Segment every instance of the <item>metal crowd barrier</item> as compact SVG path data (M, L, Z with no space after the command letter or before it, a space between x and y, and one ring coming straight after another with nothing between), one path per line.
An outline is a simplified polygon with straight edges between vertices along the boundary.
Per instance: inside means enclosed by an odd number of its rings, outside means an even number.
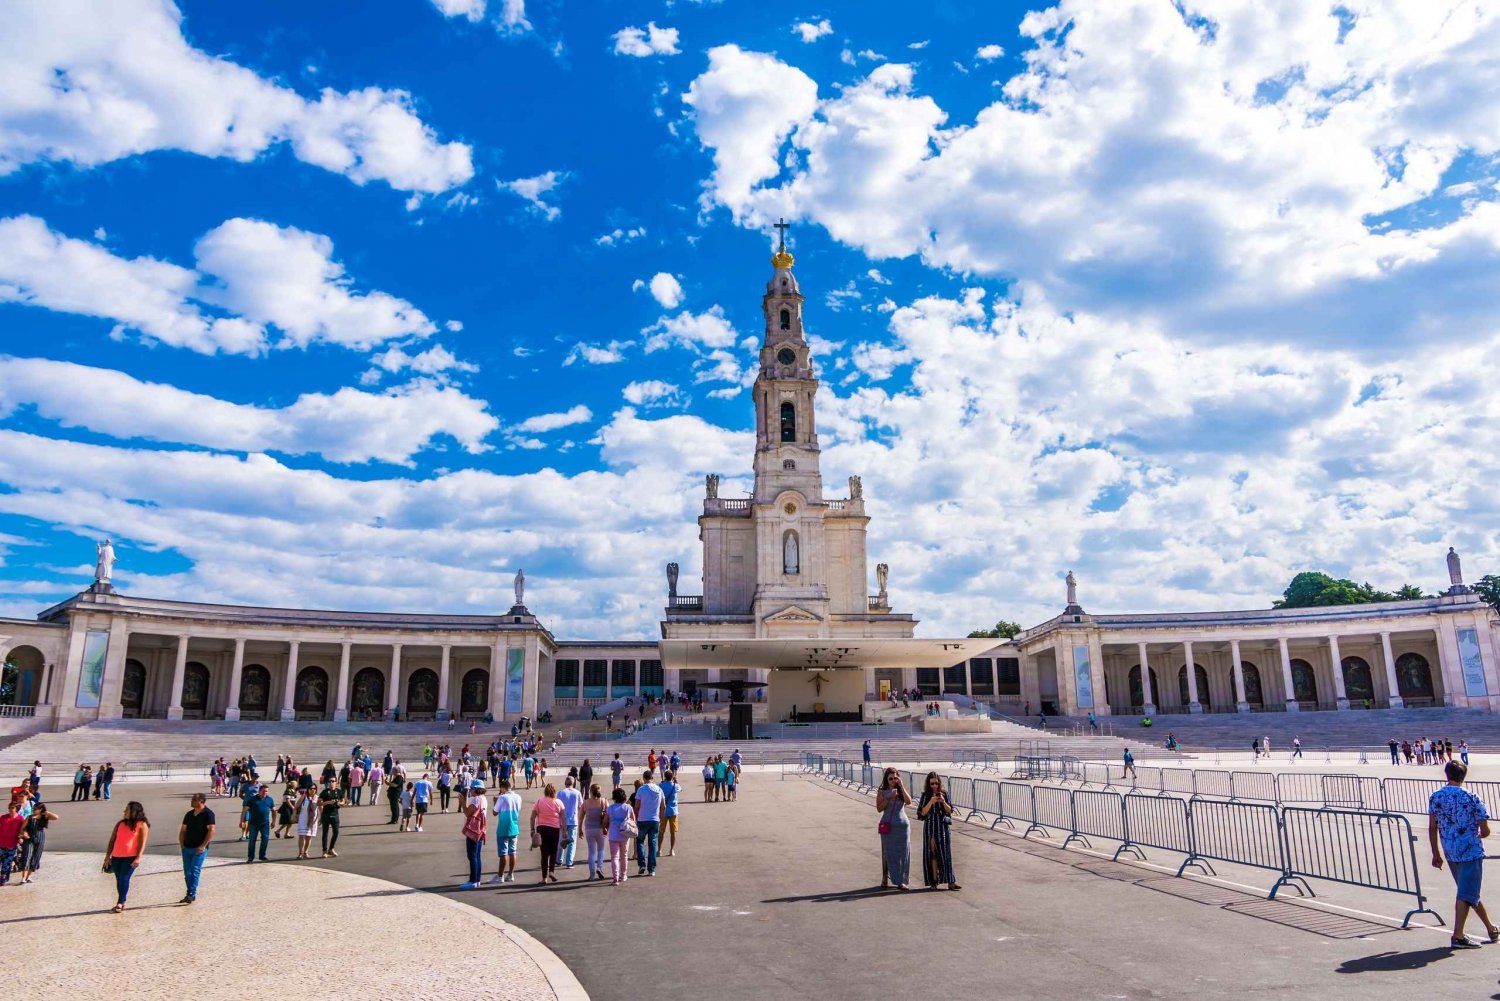
M1418 914L1432 914L1441 925L1444 919L1426 905L1410 819L1386 809L1341 808L1329 802L1367 800L1371 786L1357 777L1340 775L1300 775L1272 791L1276 796L1319 798L1319 806L1250 802L1234 773L1212 772L1190 782L1172 768L1156 789L1138 786L1125 792L950 776L944 780L954 809L965 811L965 820L994 818L988 826L1024 827L1021 837L1060 835L1064 849L1077 842L1092 848L1091 837L1119 842L1113 860L1128 852L1144 860L1146 847L1183 855L1176 874L1179 878L1190 868L1214 876L1213 860L1276 872L1277 878L1267 894L1272 900L1284 885L1314 897L1309 880L1322 880L1412 896L1417 904L1404 915L1403 928ZM874 766L808 755L804 759L831 780L873 789L879 781ZM1029 769L1070 775L1088 784L1123 784L1127 777L1105 768L1042 768L1033 756L1017 756L1018 771L1025 758ZM1403 805L1425 807L1425 780L1385 780L1380 799L1399 798ZM1173 794L1185 785L1222 791L1226 787L1243 799ZM901 774L914 801L920 801L925 778L908 770Z

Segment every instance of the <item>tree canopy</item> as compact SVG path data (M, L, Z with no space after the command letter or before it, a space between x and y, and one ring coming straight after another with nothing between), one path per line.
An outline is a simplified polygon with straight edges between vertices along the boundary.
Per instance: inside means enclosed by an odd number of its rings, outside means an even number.
M970 631L967 638L985 638L1012 639L1022 631L1022 627L1018 622L1000 619L993 628Z
M1500 576L1492 575L1485 575L1472 586L1475 592L1498 613L1500 613Z
M1325 573L1317 571L1306 571L1297 574L1288 585L1281 598L1273 602L1273 608L1296 608L1343 605L1418 599L1426 597L1419 586L1404 584L1395 591L1385 591L1377 589L1367 582L1362 584L1348 579L1336 579Z

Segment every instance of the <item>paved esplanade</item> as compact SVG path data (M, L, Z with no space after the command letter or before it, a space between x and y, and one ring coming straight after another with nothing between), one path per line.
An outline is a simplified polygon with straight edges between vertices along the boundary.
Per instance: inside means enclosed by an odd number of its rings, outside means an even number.
M568 965L596 1001L643 995L666 997L867 999L907 992L928 969L935 989L954 997L1079 998L1216 998L1262 991L1334 998L1484 998L1495 992L1500 946L1452 955L1444 929L1391 930L1390 925L1261 897L1136 866L1115 866L1077 849L1068 852L962 824L954 845L962 892L877 893L879 861L872 800L816 781L750 773L737 804L703 804L693 783L686 788L679 855L663 861L657 879L632 879L622 888L586 881L583 865L561 872L559 886L538 887L535 854L524 850L517 884L468 892L453 890L465 872L457 814L430 817L425 834L397 834L384 824L385 808L344 808L340 858L301 864L289 860L295 845L272 840L273 866L237 866L209 871L195 908L143 909L123 916L126 922L170 927L214 913L228 922L255 909L230 880L267 881L302 864L358 873L442 894L492 913L534 935ZM99 850L120 805L58 803L51 847ZM189 786L138 784L115 793L141 799L168 838L185 808ZM52 911L88 911L46 871L32 887L0 891L7 913L19 893L52 894ZM360 896L361 912L395 922L423 896ZM400 966L395 954L373 945L356 949L357 961L316 964L321 969ZM164 876L133 891L136 906L177 900L181 885ZM304 948L348 951L337 925L318 925L301 935ZM1336 898L1384 915L1402 913L1403 897ZM1451 880L1434 871L1430 885L1440 911L1451 908ZM492 978L511 968L504 954L492 950L479 963ZM217 859L244 857L232 834L214 848ZM87 956L90 938L53 937L38 944L41 952L74 940ZM107 908L110 882L98 875L91 902ZM402 948L415 957L430 937L401 935ZM446 965L453 952L433 939L430 962ZM296 998L295 980L279 979L277 997ZM234 814L228 801L210 801L227 822ZM494 873L494 848L487 846L485 876ZM103 914L86 919L98 926L122 920Z

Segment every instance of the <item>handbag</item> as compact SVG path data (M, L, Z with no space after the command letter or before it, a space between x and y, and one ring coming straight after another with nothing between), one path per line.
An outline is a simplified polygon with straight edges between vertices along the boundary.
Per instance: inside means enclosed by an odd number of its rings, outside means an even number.
M482 810L475 810L474 814L467 818L463 827L462 833L468 840L483 842L485 838L486 826L486 817Z
M539 832L540 831L534 830L531 833L531 842L530 847L533 849L537 849L541 847L541 840Z
M635 838L639 836L639 831L633 811L627 817L622 825L622 832L629 838Z
M882 819L879 823L877 828L878 834L883 836L889 834L892 829L892 825L889 821Z

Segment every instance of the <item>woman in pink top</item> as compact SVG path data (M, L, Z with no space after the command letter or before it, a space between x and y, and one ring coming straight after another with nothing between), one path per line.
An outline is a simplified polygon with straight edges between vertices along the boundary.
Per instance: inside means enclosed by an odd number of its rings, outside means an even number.
M361 802L362 790L365 779L365 773L360 761L355 761L351 770L350 778L351 796L352 805L358 806Z
M122 819L115 825L106 848L103 869L114 874L117 888L117 902L112 913L120 913L125 909L131 878L147 845L150 825L140 802L132 801L127 804Z
M531 815L531 828L533 835L540 834L540 848L542 856L542 883L556 883L555 864L565 810L556 797L556 786L547 783L542 797L534 805Z

